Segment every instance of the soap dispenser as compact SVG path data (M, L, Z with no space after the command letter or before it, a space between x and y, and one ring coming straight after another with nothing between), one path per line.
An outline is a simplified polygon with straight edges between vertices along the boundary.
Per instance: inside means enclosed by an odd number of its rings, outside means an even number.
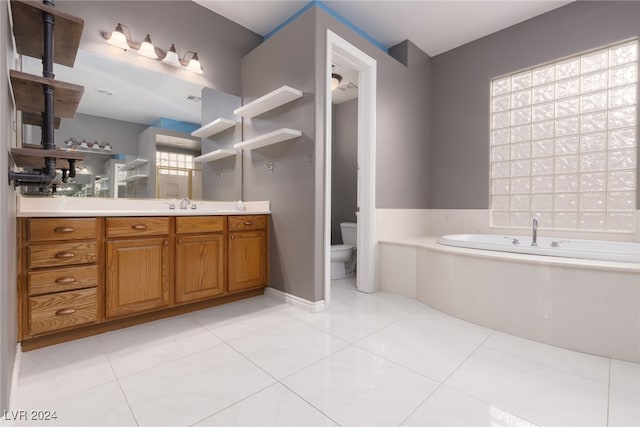
M238 200L236 206L236 210L241 211L245 211L245 207L243 202L242 200Z

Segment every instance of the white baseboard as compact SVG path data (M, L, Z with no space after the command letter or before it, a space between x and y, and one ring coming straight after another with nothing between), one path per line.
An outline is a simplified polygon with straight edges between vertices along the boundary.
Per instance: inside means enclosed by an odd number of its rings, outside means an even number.
M323 311L325 308L325 304L324 300L313 302L287 293L270 287L266 287L264 294L290 304L297 307L308 311L313 313Z
M9 395L9 410L15 410L17 402L18 396L19 379L21 360L22 351L21 350L21 345L18 341L16 348L16 352L11 380Z

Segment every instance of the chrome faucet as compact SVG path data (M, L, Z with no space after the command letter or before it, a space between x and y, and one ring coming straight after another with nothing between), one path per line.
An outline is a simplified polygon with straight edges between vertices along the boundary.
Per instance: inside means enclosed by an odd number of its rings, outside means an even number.
M187 209L191 202L189 198L185 197L183 197L180 202L180 208L183 209Z
M537 246L537 235L538 223L537 218L534 218L532 224L532 232L533 230L532 241L531 246Z

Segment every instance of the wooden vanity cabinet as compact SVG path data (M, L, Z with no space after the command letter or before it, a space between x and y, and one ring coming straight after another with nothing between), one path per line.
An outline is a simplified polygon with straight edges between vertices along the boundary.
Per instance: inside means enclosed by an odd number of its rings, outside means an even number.
M19 218L18 239L19 267L19 333L23 348L31 349L194 310L259 295L268 284L268 215L196 216L178 216L167 217L34 218Z
M100 286L100 267L97 262L100 257L101 237L101 221L96 218L30 218L20 220L18 245L20 254L19 297L20 334L21 339L64 330L79 326L97 322L101 316L99 308L101 299Z
M268 249L267 215L245 215L243 216L228 216L228 223L229 234L228 241L228 290L231 292L266 286L268 278Z
M106 317L110 319L144 312L169 306L170 302L172 248L169 235L169 217L136 217L122 218L106 218L106 278L105 282L106 292Z
M175 303L185 303L221 295L225 292L226 274L226 217L220 216L204 216L200 217L176 217L175 273Z

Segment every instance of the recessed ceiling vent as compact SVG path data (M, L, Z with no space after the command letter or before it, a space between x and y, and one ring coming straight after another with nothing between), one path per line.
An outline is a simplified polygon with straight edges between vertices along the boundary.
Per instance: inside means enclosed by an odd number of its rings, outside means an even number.
M186 99L190 101L197 102L201 102L201 97L200 97L193 95L188 95Z

